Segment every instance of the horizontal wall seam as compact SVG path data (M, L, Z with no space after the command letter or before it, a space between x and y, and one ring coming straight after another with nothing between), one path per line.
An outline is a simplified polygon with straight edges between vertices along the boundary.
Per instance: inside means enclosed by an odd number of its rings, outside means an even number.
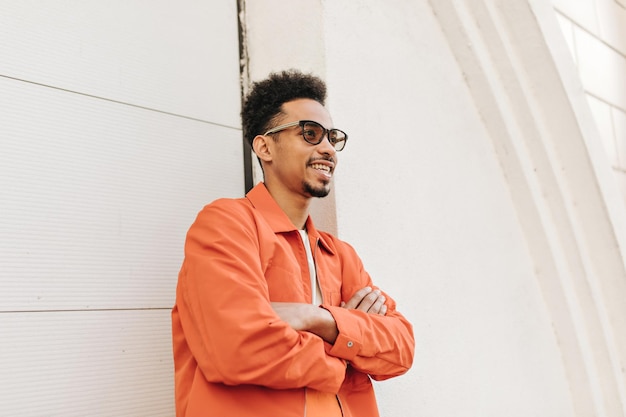
M607 105L624 113L626 113L626 109L625 109L620 106L616 105L616 104L606 100L606 99L586 89L585 88L585 93L590 96L602 102Z
M564 18L566 19L575 26L581 30L585 32L613 51L619 55L626 60L626 54L607 42L596 34L592 32L571 18L562 11L555 7L555 11Z
M171 310L173 307L145 307L143 308L114 308L74 309L53 309L31 310L14 310L0 311L0 314L10 314L33 313L56 313L79 312L98 312L121 311L156 311Z
M175 113L169 112L162 110L139 105L90 94L51 85L0 74L0 77L3 78L26 83L52 89L68 93L76 94L82 96L117 104L145 110L184 119L190 120L234 130L242 130L239 126L235 127L206 120Z

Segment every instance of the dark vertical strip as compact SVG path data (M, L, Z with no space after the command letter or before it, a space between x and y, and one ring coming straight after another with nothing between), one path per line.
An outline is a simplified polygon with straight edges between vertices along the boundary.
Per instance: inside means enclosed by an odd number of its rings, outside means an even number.
M241 109L243 108L243 104L248 85L249 79L248 69L249 71L247 48L247 42L245 22L245 0L237 0L238 29L239 39L240 74ZM245 194L254 186L253 180L252 156L250 147L242 136L244 173L244 178Z

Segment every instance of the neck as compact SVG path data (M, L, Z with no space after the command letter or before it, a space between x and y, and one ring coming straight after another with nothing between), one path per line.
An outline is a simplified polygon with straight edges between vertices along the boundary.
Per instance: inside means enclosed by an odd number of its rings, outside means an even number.
M295 196L282 188L273 187L265 182L265 185L271 195L279 206L286 214L296 228L300 229L304 229L309 213L309 209L311 198L299 195Z

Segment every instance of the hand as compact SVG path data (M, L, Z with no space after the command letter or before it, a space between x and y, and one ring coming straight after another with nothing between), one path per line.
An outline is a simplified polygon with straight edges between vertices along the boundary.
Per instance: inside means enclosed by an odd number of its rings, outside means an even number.
M387 311L387 306L384 304L386 299L380 290L373 290L369 287L364 287L356 292L347 302L342 302L341 305L343 308L360 310L370 314L374 314L385 315Z
M335 320L328 310L319 307L311 304L299 303L271 302L272 307L279 317L290 325L290 327L297 331L306 331L315 334L327 342L333 344L337 338L338 332Z

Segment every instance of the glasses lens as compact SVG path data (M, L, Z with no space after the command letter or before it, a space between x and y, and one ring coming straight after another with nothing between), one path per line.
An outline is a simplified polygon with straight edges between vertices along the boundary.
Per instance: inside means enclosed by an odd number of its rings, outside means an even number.
M305 141L313 145L316 145L322 142L327 131L323 126L316 122L312 121L305 121L302 126L302 134ZM338 129L331 129L328 131L329 141L337 151L341 151L344 147L348 136L342 131Z
M309 143L315 145L320 143L323 139L325 132L324 127L315 122L309 121L304 124L302 133L305 140Z
M335 147L336 151L341 151L344 147L346 143L347 137L347 135L342 131L338 129L331 129L329 132L329 140L334 147Z

